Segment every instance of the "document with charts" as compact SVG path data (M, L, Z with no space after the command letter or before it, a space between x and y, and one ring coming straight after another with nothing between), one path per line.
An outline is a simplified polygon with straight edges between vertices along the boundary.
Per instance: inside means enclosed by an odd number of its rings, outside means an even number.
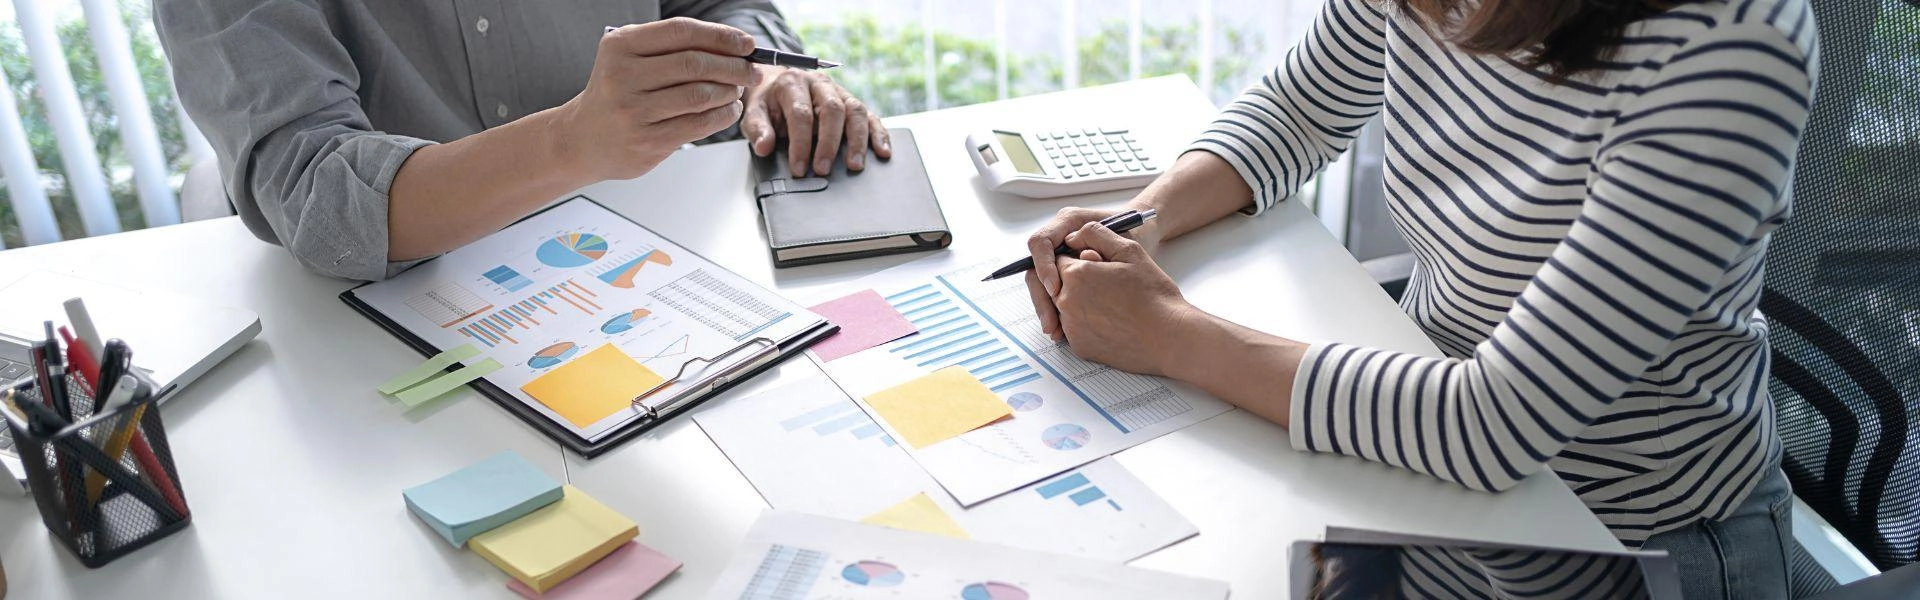
M807 310L696 255L587 198L577 196L389 280L353 289L348 302L388 320L382 324L437 351L472 344L481 354L461 362L470 366L491 358L504 366L484 379L496 389L485 392L506 394L564 430L590 443L609 436L643 414L629 405L549 406L522 389L525 385L609 344L661 378L671 380L682 365L695 358L719 356L761 337L781 343L825 328L824 321ZM649 397L668 398L683 386L676 383Z
M969 508L960 506L849 398L828 378L815 376L746 398L734 398L698 412L692 417L773 508L850 520L864 520L923 494L969 538L1028 549L1120 562L1129 561L1197 534L1198 529L1116 460L1107 457Z
M916 261L863 280L919 328L919 333L821 365L829 376L868 410L864 397L939 369L955 365L965 368L1013 407L1012 417L920 449L906 449L962 505L974 504L1222 413L1231 406L1192 387L1162 378L1128 373L1077 358L1066 344L1056 342L1041 331L1022 277L981 283L980 279L1003 263L962 264L950 255Z
M815 600L862 598L958 598L968 600L1069 599L1128 600L1141 599L1225 600L1229 586L1221 582L1125 566L1117 563L1033 551L789 512L769 511L761 514L707 596L712 599Z

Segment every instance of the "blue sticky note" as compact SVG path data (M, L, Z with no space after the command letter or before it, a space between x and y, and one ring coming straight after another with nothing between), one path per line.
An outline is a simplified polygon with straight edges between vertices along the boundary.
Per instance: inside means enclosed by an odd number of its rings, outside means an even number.
M512 451L504 451L485 460L427 483L403 490L403 496L410 510L455 547L463 547L470 538L515 520L563 498L562 486Z

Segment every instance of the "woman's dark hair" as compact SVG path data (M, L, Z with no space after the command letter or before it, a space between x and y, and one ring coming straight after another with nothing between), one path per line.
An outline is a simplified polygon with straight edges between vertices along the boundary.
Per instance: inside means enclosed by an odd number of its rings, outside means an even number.
M1388 0L1436 37L1450 41L1466 51L1499 55L1523 54L1515 58L1528 67L1545 69L1560 80L1603 66L1614 54L1628 24L1669 9L1685 0Z

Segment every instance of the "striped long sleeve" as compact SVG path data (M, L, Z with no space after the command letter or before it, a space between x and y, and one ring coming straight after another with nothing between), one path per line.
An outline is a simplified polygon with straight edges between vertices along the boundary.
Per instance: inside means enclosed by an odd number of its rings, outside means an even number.
M1276 73L1231 105L1196 147L1232 162L1265 206L1282 198L1343 145L1367 106L1379 102L1387 138L1386 177L1390 208L1416 255L1416 273L1401 304L1448 356L1435 358L1329 342L1310 346L1291 391L1291 437L1299 449L1346 454L1417 470L1479 490L1503 490L1549 467L1625 542L1634 547L1648 536L1730 510L1778 459L1766 387L1766 324L1757 311L1768 233L1790 216L1789 173L1812 92L1813 26L1802 0L1737 0L1686 5L1631 27L1621 50L1598 76L1560 83L1511 60L1464 53L1395 15L1386 17L1377 37L1341 25L1373 9L1360 2L1333 0L1312 34ZM1333 85L1367 69L1384 69L1384 92ZM1383 53L1346 52L1382 40Z
M1225 157L1254 191L1255 201L1250 212L1256 214L1285 199L1348 148L1362 126L1378 114L1382 103L1385 52L1384 23L1387 16L1363 0L1328 0L1304 39L1290 51L1282 64L1228 106L1193 148Z

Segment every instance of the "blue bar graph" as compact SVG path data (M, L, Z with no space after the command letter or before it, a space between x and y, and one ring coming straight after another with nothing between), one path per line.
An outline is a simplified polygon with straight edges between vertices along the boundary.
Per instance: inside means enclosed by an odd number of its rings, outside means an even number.
M532 281L511 267L502 265L487 271L484 275L487 279L501 286L510 292L518 291L532 285Z
M901 359L932 371L956 365L966 369L998 394L1041 379L1041 373L1023 356L1015 352L989 327L968 311L946 288L926 284L885 297L888 301L920 331L890 344L889 350Z
M1089 479L1080 473L1075 473L1067 477L1062 478L1036 488L1039 494L1046 499L1050 499L1073 490L1090 484Z
M856 439L865 440L878 437L881 444L891 447L896 443L890 436L884 434L884 430L853 402L848 401L826 405L780 421L779 426L788 433L808 428L816 435L823 437L847 431Z
M1123 511L1122 507L1113 499L1109 498L1102 489L1094 485L1083 473L1076 472L1039 486L1035 490L1043 499L1052 499L1063 496L1082 507L1106 499L1105 504L1116 511Z

